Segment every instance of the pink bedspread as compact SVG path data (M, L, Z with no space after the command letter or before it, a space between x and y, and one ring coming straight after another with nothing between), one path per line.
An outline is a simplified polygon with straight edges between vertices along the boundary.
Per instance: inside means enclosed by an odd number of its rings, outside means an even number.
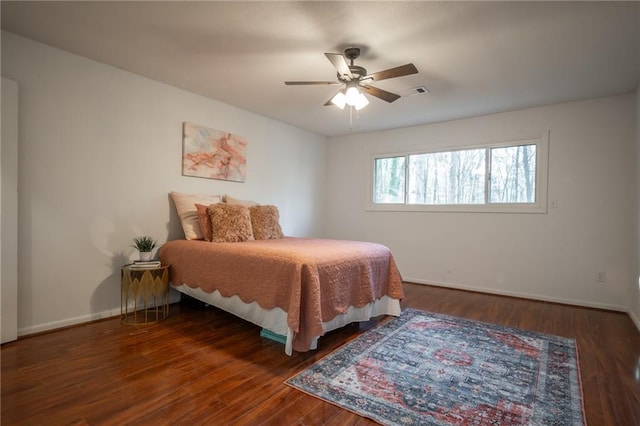
M185 284L194 288L198 287L207 292L218 290L224 298L237 294L246 304L255 301L265 309L278 307L287 312L289 326L294 333L293 350L308 352L312 338L323 334L322 323L333 319L336 315L345 313L349 306L362 307L386 295L398 299L403 299L402 280L390 250L383 245L372 243L336 240L285 238L276 240L264 240L235 243L214 243L203 241L176 240L167 242L159 251L161 262L170 265L171 282L175 285Z

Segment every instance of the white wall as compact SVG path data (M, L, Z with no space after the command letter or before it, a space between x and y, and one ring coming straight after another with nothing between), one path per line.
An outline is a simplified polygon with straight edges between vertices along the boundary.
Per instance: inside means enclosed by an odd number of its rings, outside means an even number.
M0 94L2 102L0 164L1 171L0 200L0 312L1 331L0 340L3 343L17 339L18 326L17 298L18 292L18 258L17 254L18 236L17 230L18 214L18 87L16 82L3 78L1 85Z
M635 95L628 95L549 106L408 128L331 138L329 143L327 223L328 237L376 241L388 245L393 251L405 280L601 307L626 310L629 284L635 272L630 254L634 249L634 184L637 165L634 147ZM369 186L369 154L445 146L515 140L540 134L550 128L549 200L557 200L557 207L546 214L447 213L421 212L365 212ZM606 272L606 283L595 283L597 271Z
M633 253L633 261L635 266L633 278L630 283L629 290L629 312L632 319L635 323L637 328L640 329L640 86L636 92L636 99L635 120L636 124L635 141L635 162L636 166L635 187L635 223L634 234L636 241L635 249Z
M133 257L132 238L144 233L162 241L183 237L168 194L172 190L193 193L228 194L280 207L282 227L286 234L298 236L321 236L324 230L323 217L326 189L326 138L172 87L4 32L2 36L2 75L19 82L19 294L19 335L119 313L120 299L120 266ZM181 176L182 126L183 120L242 135L248 140L246 183L237 183Z
M634 123L640 123L640 114L634 94L530 109L429 125L333 138L327 144L324 138L206 98L3 32L2 37L2 75L19 82L19 294L19 335L119 313L119 267L134 255L130 240L136 235L149 234L161 241L182 237L168 191L222 193L278 205L286 234L377 241L390 245L406 280L618 309L629 308L640 317L640 293L637 286L637 251L640 244L640 214L636 205L640 192L635 172L640 159L640 131L634 136ZM558 200L558 207L545 214L412 213L366 212L369 153L416 149L425 146L499 141L537 134L550 128L549 200ZM247 179L243 184L181 176L181 125L184 120L243 135L249 141ZM595 283L595 273L606 271L607 283Z

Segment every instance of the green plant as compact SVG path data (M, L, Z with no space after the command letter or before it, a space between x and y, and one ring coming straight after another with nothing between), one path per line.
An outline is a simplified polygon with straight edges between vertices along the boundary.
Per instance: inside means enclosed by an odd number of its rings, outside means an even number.
M156 245L156 241L153 238L146 236L143 236L134 238L134 244L131 246L142 252L151 252Z

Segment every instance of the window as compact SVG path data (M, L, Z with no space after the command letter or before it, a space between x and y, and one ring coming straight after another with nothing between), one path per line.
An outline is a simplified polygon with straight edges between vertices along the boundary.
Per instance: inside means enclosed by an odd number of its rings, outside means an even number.
M375 175L382 177L375 180L375 197L376 203L404 203L405 171L405 163L406 157L392 157L375 159Z
M546 212L546 199L548 144L548 131L542 138L454 149L372 156L373 172L372 196L370 210L413 210L520 212Z
M536 145L530 144L497 148L491 148L490 150L489 197L489 203L535 203L536 151Z

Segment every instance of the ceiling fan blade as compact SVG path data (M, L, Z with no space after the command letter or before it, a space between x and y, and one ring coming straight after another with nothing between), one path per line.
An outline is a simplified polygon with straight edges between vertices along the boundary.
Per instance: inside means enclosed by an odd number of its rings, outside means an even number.
M325 55L338 71L341 76L345 76L345 75L349 77L349 79L353 79L351 72L345 58L342 54L332 53L325 53Z
M381 89L371 86L365 85L360 86L366 93L379 98L386 101L390 103L400 98L401 96Z
M399 77L418 73L417 68L411 63L382 71L371 74L363 78L371 78L375 81L378 81L386 79Z
M285 85L333 85L342 84L341 82L333 81L284 81Z

